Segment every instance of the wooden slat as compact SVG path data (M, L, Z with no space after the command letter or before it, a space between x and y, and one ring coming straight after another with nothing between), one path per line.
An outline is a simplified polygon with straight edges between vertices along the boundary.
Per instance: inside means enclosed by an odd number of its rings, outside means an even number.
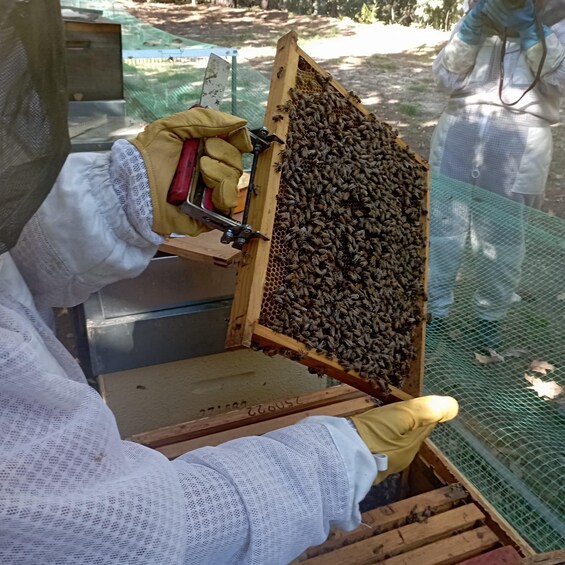
M521 557L514 547L510 546L504 546L472 558L457 565L520 565L521 561Z
M338 530L333 531L326 543L307 549L306 556L312 557L329 552L345 545L349 545L407 524L424 516L446 511L455 505L467 499L469 495L459 484L453 484L434 490L365 512L362 516L362 525L351 532L345 532Z
M326 554L304 561L308 565L369 565L377 561L416 549L441 539L451 536L453 532L471 529L485 516L474 504L468 504L432 517L422 522L413 523L367 539ZM417 560L412 563L420 564Z
M419 346L416 350L416 358L411 362L408 377L403 385L403 390L415 397L423 395L423 383L425 364L426 323L427 311L427 302L423 296L419 298L419 304L423 321L415 330L412 338ZM428 285L429 245L430 240L429 235L430 185L430 174L428 170L427 179L427 189L423 206L427 213L421 216L420 221L423 227L424 240L426 243L425 247L421 249L420 254L424 259L425 265L423 279L423 287L427 293Z
M196 237L168 237L160 246L158 250L192 260L223 267L227 267L237 261L241 255L241 251L220 243L221 232L214 229L214 231L203 233Z
M470 494L473 500L486 515L486 523L499 537L504 545L512 545L519 549L525 557L535 555L535 551L520 535L511 525L494 507L491 503L487 501L477 488L450 462L432 442L428 439L422 445L419 452L420 458L429 465L442 482L446 483L457 482L461 483Z
M380 397L386 397L390 395L400 400L410 400L411 395L396 387L390 386L388 391L383 390L372 382L362 379L355 371L345 371L338 362L322 355L313 349L305 349L303 345L294 339L276 332L259 324L255 324L252 334L254 342L266 348L289 351L295 354L298 362L314 369L319 370L333 378L373 396Z
M270 250L270 241L265 241L255 238L246 245L244 257L239 267L236 288L226 343L226 348L250 346L253 326L259 317ZM273 121L273 116L279 113L276 108L289 100L289 89L295 86L296 72L298 64L297 35L292 32L283 37L278 43L270 87L269 101L264 122L270 132L285 140L288 132L288 119ZM276 207L276 197L281 174L274 169L281 147L274 143L270 148L262 153L258 159L255 183L258 193L252 200L249 213L249 222L255 229L268 236L272 233Z
M132 436L130 440L152 447L156 447L195 438L207 434L217 433L225 430L307 410L313 409L337 402L361 397L362 393L353 388L346 385L340 385L287 399L258 404L247 408L231 411L225 414L203 418L161 428Z
M478 528L447 538L425 546L382 561L374 560L373 563L383 563L383 565L452 565L484 552L496 546L500 542L495 533L486 526Z
M369 397L365 397L331 404L327 406L284 416L253 424L239 427L221 432L157 448L162 453L171 459L179 456L188 451L205 446L214 446L240 437L261 435L270 431L294 424L306 417L316 415L343 416L350 416L370 409L374 404Z
M166 239L164 243L160 245L159 250L168 253L192 260L223 267L227 267L232 264L237 263L241 257L241 250L235 249L230 245L224 244L220 241L222 234L219 230L212 230L203 233L195 237L170 237ZM233 216L235 220L241 220L241 214Z

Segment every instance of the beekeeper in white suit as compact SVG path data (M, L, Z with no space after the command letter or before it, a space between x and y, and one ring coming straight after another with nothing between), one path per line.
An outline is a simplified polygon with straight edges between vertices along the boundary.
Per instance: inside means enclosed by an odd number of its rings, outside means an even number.
M167 232L194 234L203 229L164 201L186 137L205 137L208 156L200 163L218 206L228 211L235 203L237 181L241 173L241 152L250 149L244 120L206 109L190 110L151 124L133 143L118 141L109 153L67 154L66 95L60 9L57 0L10 0L0 11L0 284L0 564L135 564L281 564L290 562L308 546L324 542L330 527L352 529L360 524L359 504L372 484L408 466L435 425L456 416L457 402L449 397L425 397L375 409L350 419L315 417L261 437L242 438L217 447L194 450L171 462L158 452L120 439L113 415L95 391L89 387L77 363L56 338L37 311L47 312L52 306L73 306L106 284L142 272ZM374 453L388 454L389 470L378 473ZM226 142L214 136L228 135Z
M500 326L515 298L525 252L524 225L527 206L538 208L542 202L552 156L552 126L558 122L560 103L565 87L565 1L556 0L479 0L471 3L470 9L458 24L452 37L433 63L433 72L442 89L451 94L446 107L433 134L429 157L432 176L431 204L429 290L430 331L441 330L454 299L453 290L467 239L470 235L475 253L476 291L472 302L477 324L473 329L476 345L484 350L501 346ZM510 199L517 204L507 205L505 198L484 198L485 190ZM500 70L502 58L504 70L502 80Z

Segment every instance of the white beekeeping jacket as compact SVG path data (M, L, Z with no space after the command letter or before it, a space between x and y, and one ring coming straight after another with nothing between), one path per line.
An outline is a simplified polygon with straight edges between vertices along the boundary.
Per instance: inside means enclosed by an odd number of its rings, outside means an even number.
M501 102L499 94L500 60L502 52L502 40L496 36L488 37L480 46L467 46L457 38L457 31L433 63L433 72L441 88L449 93L450 97L432 137L429 159L435 183L446 179L456 179L510 197L514 194L537 196L544 192L552 156L552 139L551 126L558 122L561 99L565 91L565 20L552 26L552 33L547 37L548 57L553 63L551 71L543 74L537 86L525 95L520 102L512 106L504 105L518 100L534 80L537 67L531 65L518 40L508 39L504 61L504 83ZM453 72L454 67L462 72Z
M43 321L36 307L73 306L107 283L142 272L161 239L150 231L152 216L148 186L139 155L127 142L116 143L111 154L76 154L69 157L52 192L26 228L13 252L0 256L0 522L0 564L213 564L246 563L270 565L290 562L307 547L324 541L331 526L352 529L360 523L359 504L377 475L374 458L345 419L318 417L260 437L242 438L214 448L202 448L186 454L171 462L155 450L121 440L113 415L95 391L88 386L78 365Z

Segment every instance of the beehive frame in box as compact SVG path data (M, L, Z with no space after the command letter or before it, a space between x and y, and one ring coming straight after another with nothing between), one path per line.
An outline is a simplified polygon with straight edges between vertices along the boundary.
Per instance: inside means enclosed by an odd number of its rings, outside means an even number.
M292 31L278 42L264 127L285 141L284 145L273 144L258 160L256 177L257 195L252 201L249 217L252 226L270 237L269 241L253 240L246 248L238 272L226 347L249 346L284 354L309 366L313 372L329 375L372 395L393 391L400 397L421 394L424 357L425 301L428 224L428 164L410 150L393 129L370 113L353 93L349 92L298 47L296 34Z

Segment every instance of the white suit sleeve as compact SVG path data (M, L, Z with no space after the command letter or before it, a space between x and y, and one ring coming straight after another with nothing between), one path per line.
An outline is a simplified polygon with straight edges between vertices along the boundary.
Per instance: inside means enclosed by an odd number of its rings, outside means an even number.
M435 59L432 66L432 71L440 87L447 91L457 90L463 86L469 74L474 67L476 58L482 44L470 45L461 40L458 33L462 19L455 28L448 42Z
M287 564L309 546L323 542L331 525L351 530L359 524L358 504L368 490L376 474L373 457L347 421L337 418L310 419L260 437L242 438L214 448L203 448L186 454L171 462L154 450L120 439L113 415L96 392L86 384L75 361L53 335L17 287L11 290L10 285L21 286L21 279L1 270L8 267L0 256L0 524L0 563L79 565L106 564L134 565ZM14 299L19 293L25 303Z
M549 85L556 87L561 95L565 95L565 19L551 27L552 32L546 39L546 46L547 52L545 61L542 70L542 80ZM542 57L543 51L541 43L539 43L526 52L526 58L533 73L536 74Z
M308 418L298 424L262 436L238 439L214 448L202 448L186 454L173 462L186 485L187 511L191 521L202 522L211 501L222 526L213 520L203 520L209 525L205 537L195 530L190 537L191 551L196 563L231 563L282 564L290 562L308 547L324 542L331 526L350 531L360 524L359 502L364 498L376 476L376 465L372 456L358 435L345 420L338 418Z
M480 44L474 45L470 45L461 40L458 34L455 33L440 54L440 60L443 67L447 72L457 75L467 75L472 69L475 63L476 57L481 46Z
M73 306L84 301L93 292L112 282L137 276L145 269L163 238L151 231L152 211L149 185L142 158L135 147L125 140L114 143L111 153L76 153L69 156L53 188L39 209L25 227L12 255L32 292L39 308Z

